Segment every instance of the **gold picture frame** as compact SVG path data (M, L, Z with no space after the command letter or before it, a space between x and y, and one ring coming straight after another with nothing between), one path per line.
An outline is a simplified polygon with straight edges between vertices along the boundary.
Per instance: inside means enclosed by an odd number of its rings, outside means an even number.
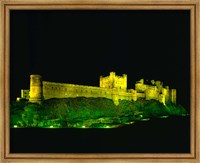
M6 0L2 0L0 3L1 7L0 14L0 33L1 31L0 40L0 72L1 70L0 78L0 91L1 89L0 111L1 153L0 151L1 162L74 162L200 162L199 151L199 131L200 127L199 102L198 98L199 96L199 81L200 77L199 73L200 69L200 56L199 49L200 45L199 28L199 1L197 0L145 0L81 0L83 1L75 0ZM174 10L172 9L181 10L190 10L191 15L190 28L190 43L191 51L190 49L191 67L191 105L190 136L190 145L191 153L185 154L170 154L166 153L162 154L152 154L148 153L140 154L133 153L121 154L50 154L38 153L30 154L18 154L10 153L9 142L10 138L9 127L9 68L10 65L9 60L10 47L9 44L10 32L10 9L19 10L58 10L71 9L69 10L78 9L92 9L99 10L103 9L110 10L116 9L123 10Z

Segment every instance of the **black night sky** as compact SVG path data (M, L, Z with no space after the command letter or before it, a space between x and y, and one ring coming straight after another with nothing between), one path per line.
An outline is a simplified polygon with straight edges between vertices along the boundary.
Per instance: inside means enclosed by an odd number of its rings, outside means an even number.
M11 23L10 83L11 101L20 96L20 89L29 89L29 78L30 74L42 74L43 80L69 83L85 85L99 86L99 75L108 76L110 71L115 71L117 75L128 74L128 88L134 88L135 82L142 78L150 80L152 79L162 81L171 88L177 89L177 94L178 102L188 109L190 105L190 12L185 10L173 11L149 11L132 11L96 11L88 11L84 10L80 11L16 11L12 10L10 23Z

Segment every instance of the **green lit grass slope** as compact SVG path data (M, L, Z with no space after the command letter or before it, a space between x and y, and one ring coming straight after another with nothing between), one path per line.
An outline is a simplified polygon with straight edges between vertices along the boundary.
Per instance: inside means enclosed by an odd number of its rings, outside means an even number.
M103 98L93 98L77 97L79 98L53 99L46 100L41 104L36 104L30 103L26 101L16 102L12 102L10 108L10 127L48 127L52 128L56 127L60 128L65 127L83 127L81 128L90 127L108 127L112 124L127 124L131 122L154 117L167 116L174 115L179 116L186 115L187 111L180 105L169 104L165 106L157 101L153 100L148 100L150 101L140 99L135 102L128 101L124 100L119 101L119 106L114 105L113 101L109 99Z

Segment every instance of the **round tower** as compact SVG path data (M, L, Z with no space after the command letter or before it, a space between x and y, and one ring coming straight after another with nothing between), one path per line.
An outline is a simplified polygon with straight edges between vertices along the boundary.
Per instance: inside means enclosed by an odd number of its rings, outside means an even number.
M30 96L29 101L33 103L41 103L43 99L42 83L42 77L39 75L30 75L30 94L29 94Z

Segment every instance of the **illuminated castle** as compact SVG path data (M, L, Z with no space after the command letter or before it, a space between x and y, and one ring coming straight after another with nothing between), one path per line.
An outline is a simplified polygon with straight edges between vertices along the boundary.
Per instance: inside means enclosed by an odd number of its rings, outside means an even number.
M169 89L169 86L163 87L163 82L151 80L151 85L144 84L144 79L142 79L135 84L135 89L127 89L127 75L123 73L123 76L117 76L114 72L110 72L110 75L105 77L100 76L100 87L89 86L72 84L43 81L41 75L30 75L30 90L21 90L21 98L17 98L17 100L26 99L33 103L40 103L44 100L52 98L61 98L92 97L102 97L112 99L116 106L119 104L119 100L124 100L135 101L140 98L148 100L154 99L164 104L170 101L176 104L176 89Z

